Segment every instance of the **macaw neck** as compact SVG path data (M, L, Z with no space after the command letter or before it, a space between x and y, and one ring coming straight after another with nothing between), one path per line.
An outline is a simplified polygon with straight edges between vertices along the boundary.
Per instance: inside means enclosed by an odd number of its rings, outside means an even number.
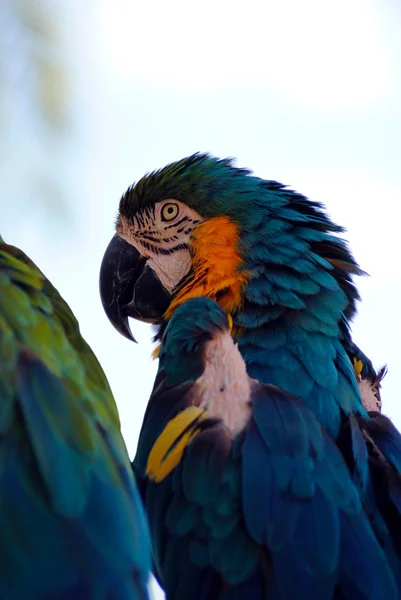
M189 272L174 292L171 302L163 318L168 320L179 306L187 300L201 296L209 297L217 301L226 313L231 313L239 307L241 302L241 291L248 278L248 274L242 268L242 259L238 250L239 234L238 227L227 217L216 217L201 223L192 234L191 241L192 264Z

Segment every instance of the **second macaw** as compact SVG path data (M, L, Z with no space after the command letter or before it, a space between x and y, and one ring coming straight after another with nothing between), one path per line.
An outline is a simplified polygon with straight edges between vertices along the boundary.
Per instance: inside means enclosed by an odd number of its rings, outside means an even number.
M117 408L105 374L92 351L81 335L77 321L68 305L44 275L22 251L0 239L0 600L148 600L147 582L150 570L150 544L146 519L122 436Z
M349 340L349 345L345 344L346 351L354 367L362 402L365 409L369 412L381 412L382 408L382 403L380 391L381 387L381 383L387 372L387 368L385 365L376 371L371 361L360 349L356 344Z

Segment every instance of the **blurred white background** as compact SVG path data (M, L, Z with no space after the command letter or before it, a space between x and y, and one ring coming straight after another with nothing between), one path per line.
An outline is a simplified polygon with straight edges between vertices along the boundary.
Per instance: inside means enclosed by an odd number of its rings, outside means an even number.
M199 150L237 158L237 165L253 169L261 177L276 179L325 204L334 220L347 227L347 237L362 268L372 275L359 282L363 299L353 329L355 340L379 368L386 361L390 370L383 384L384 411L401 427L401 408L397 380L401 359L401 254L400 250L401 152L401 9L397 0L269 1L204 0L196 4L183 1L75 0L1 0L0 9L0 230L7 242L20 246L43 270L74 309L84 334L106 370L119 407L125 439L133 457L142 418L157 366L152 360L149 326L131 323L140 345L127 342L112 329L102 311L98 291L98 274L102 255L112 234L120 194L144 173ZM155 598L164 597L154 586Z

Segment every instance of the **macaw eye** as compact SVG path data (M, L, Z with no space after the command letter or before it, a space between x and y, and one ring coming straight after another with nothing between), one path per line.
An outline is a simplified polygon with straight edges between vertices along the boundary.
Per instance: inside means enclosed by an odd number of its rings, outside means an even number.
M163 221L170 221L172 220L178 215L179 209L178 205L175 203L167 203L162 207L161 212L161 217Z

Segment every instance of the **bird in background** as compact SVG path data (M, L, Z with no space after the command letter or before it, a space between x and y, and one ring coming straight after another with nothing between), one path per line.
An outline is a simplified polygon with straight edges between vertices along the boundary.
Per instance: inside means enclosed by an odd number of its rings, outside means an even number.
M370 359L351 341L350 346L346 351L354 367L362 402L365 408L369 413L374 412L381 412L382 408L382 403L380 391L381 387L381 383L387 372L387 366L385 365L376 371Z
M377 402L380 380L367 359L353 343L349 329L359 295L352 276L363 274L341 235L344 229L331 221L322 206L274 181L264 180L234 166L232 161L198 153L145 176L126 191L120 202L116 231L101 262L100 293L106 314L119 332L132 340L128 317L156 324L155 340L161 343L159 370L141 431L134 468L148 517L153 546L154 570L169 600L265 598L289 600L302 595L313 600L384 600L400 598L401 520L401 436L390 421L361 396L360 385L364 379ZM233 341L233 351L215 340L216 335ZM226 374L237 369L243 373L240 382Z
M150 570L150 544L146 519L122 436L117 408L104 372L90 348L81 335L77 321L68 305L33 262L19 249L6 243L0 238L0 573L0 600L148 600L147 583Z

